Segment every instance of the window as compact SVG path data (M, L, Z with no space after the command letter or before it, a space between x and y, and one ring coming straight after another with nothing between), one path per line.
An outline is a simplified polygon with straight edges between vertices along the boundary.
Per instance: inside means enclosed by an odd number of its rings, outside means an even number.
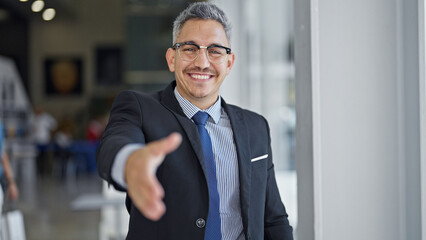
M231 48L236 54L236 61L233 69L222 87L222 94L227 102L236 104L262 114L269 122L271 133L273 154L277 181L283 201L289 214L289 219L292 226L296 228L297 220L297 199L295 161L295 91L294 82L295 76L293 56L293 0L270 0L224 1L214 1L219 6L227 13L233 26Z

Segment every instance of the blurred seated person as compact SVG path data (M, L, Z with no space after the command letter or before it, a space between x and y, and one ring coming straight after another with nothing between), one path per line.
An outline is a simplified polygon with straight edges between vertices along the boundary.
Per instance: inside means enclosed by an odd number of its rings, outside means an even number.
M89 142L89 144L86 144L85 153L85 157L87 161L86 168L87 166L87 170L89 173L93 173L97 171L96 163L96 150L99 144L101 138L106 126L108 120L107 119L108 116L106 114L102 114L94 117L90 120L87 126L86 131L86 138Z
M86 139L91 141L94 142L98 142L100 139L103 133L106 126L106 123L107 121L105 116L98 116L90 120L86 130Z
M72 129L73 127L71 122L66 120L62 120L54 136L55 150L55 161L58 161L60 167L61 175L62 177L66 175L68 160L70 159L71 155L71 148L73 141L72 133Z

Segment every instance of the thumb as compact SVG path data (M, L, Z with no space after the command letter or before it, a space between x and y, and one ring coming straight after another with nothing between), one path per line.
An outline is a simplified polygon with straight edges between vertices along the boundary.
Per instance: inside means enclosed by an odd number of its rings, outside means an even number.
M165 155L170 153L177 149L179 145L180 145L182 140L182 136L178 133L177 134L176 132L171 134L167 137L157 141L151 143L150 145L152 154L156 156Z

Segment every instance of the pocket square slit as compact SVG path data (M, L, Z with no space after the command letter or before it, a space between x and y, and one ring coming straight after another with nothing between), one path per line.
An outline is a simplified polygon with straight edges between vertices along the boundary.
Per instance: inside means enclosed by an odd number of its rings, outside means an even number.
M251 158L251 162L260 161L258 160L266 159L268 156L268 154L263 155L252 159Z

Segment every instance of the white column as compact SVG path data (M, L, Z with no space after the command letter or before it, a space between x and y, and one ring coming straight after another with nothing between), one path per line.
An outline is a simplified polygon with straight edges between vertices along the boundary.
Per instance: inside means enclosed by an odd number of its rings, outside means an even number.
M418 24L411 21L416 14L411 7L416 0L402 1L374 0L343 1L335 0L307 0L296 4L296 14L310 14L306 18L296 16L296 32L301 36L309 36L308 46L296 42L296 86L298 120L297 129L297 151L298 173L308 173L313 167L313 179L298 177L299 191L309 197L313 192L313 202L299 197L299 235L314 231L314 240L350 240L354 239L379 240L419 239L421 228L415 224L419 210L420 170L414 168L419 165L419 138L420 126L418 105L420 100L417 92L418 84L418 72L416 56L417 48L417 31L412 30ZM314 204L314 229L310 228L309 213L300 214L304 207L311 208ZM310 29L309 35L304 32L306 27ZM305 101L303 94L310 94ZM299 118L311 117L311 121Z

